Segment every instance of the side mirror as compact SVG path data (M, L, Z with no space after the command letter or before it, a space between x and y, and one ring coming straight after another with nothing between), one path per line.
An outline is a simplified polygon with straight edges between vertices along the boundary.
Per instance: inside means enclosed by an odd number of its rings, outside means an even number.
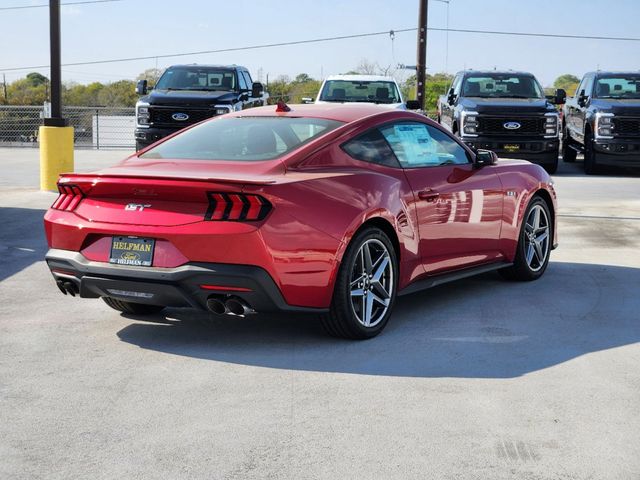
M242 101L248 101L249 99L249 94L247 93L242 93L241 95L240 93L239 100Z
M477 149L474 165L477 168L481 168L487 166L496 164L498 158L496 153L490 150Z
M302 103L305 104L312 104L314 102L314 98L310 97L302 97L301 100Z
M421 106L419 101L417 100L407 100L406 103L406 108L409 110L421 110Z
M448 93L448 95L447 100L449 105L453 105L455 103L456 97L455 93L453 88L451 88Z
M567 95L565 90L563 89L556 89L555 94L554 103L557 105L561 105L565 103Z
M147 80L139 80L136 85L136 93L139 95L146 95L148 92L148 84Z
M586 105L588 97L586 96L585 91L586 90L581 90L578 97L578 105L582 107Z
M254 97L258 97L262 96L264 89L263 84L259 82L254 82L252 85L252 91L251 96Z

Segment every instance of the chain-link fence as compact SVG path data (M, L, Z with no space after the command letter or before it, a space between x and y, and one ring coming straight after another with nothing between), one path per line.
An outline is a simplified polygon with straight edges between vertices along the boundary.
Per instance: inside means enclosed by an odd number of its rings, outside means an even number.
M70 107L63 107L63 117L67 119L70 126L74 127L74 140L76 148L135 148L135 108L101 107ZM46 116L45 108L38 106L0 106L0 146L37 147L39 127L43 124L43 120Z

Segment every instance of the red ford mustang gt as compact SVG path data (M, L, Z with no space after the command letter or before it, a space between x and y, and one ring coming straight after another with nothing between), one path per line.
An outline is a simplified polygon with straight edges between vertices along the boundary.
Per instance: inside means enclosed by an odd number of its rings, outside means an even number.
M91 298L102 297L108 305L123 312L141 314L157 312L166 306L205 309L218 314L244 315L257 312L282 311L316 312L331 335L365 339L376 335L387 325L397 296L478 273L497 270L509 279L534 280L543 275L556 242L556 197L550 178L540 166L523 161L497 159L491 151L474 152L426 117L406 111L393 111L372 105L295 105L290 109L284 105L258 108L211 119L179 132L111 167L92 174L64 174L59 181L59 196L44 217L49 250L45 258L61 292Z

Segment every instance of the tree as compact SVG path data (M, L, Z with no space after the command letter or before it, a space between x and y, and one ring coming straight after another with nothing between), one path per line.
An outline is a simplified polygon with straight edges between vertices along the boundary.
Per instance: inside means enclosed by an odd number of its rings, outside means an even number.
M46 84L48 81L47 77L37 72L32 72L28 74L27 74L26 78L31 86L36 87Z
M155 68L146 69L146 70L137 76L136 80L146 80L151 85L155 85L162 74L163 70Z
M301 73L297 75L294 80L294 83L306 83L313 80L308 74L304 73Z
M439 96L445 94L453 79L452 75L445 73L436 73L432 75L426 74L425 97L425 104L423 108L428 112L434 112L436 109L437 101ZM401 86L402 91L405 99L415 99L416 95L416 75L414 74L407 78L407 79Z
M98 101L100 105L115 107L130 107L134 106L138 98L135 92L135 82L130 80L122 80L106 84L98 95Z
M580 82L580 79L574 75L570 74L564 74L558 77L557 77L553 84L555 88L564 89L568 95L573 95L578 86Z

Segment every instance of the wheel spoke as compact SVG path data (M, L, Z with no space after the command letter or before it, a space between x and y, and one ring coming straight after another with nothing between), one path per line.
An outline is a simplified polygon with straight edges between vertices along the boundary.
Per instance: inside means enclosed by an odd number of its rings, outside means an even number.
M371 254L368 243L365 243L362 248L364 261L363 266L363 273L368 275L372 273L373 266L372 265L372 261Z
M356 279L351 282L350 287L352 288L360 283L364 280L364 276L362 275Z
M363 320L366 327L370 326L372 317L373 307L374 296L369 294L370 295L365 296L364 299L365 307L364 312L364 316Z
M539 265L543 265L542 264L545 258L545 253L542 247L541 243L540 243L536 241L534 244L535 246L536 258L537 256Z
M364 296L364 289L361 288L351 289L351 296L354 297L359 297Z
M390 298L390 294L382 284L381 282L377 281L371 283L373 289L378 292L376 293L379 295L384 299L388 299Z
M373 274L372 281L376 281L376 282L380 281L380 280L384 274L387 267L390 261L390 260L389 256L385 253L382 258L381 256L382 261L379 265L375 270Z
M544 241L548 238L548 231L546 230L544 230L544 232L540 234L540 235L536 237L536 242L542 243Z
M534 254L535 250L533 244L528 242L527 246L526 259L527 264L530 266L533 259Z
M371 291L369 293L372 299L385 306L386 308L389 304L391 299L387 298L382 298L377 295Z
M533 223L534 231L540 228L540 208L534 208L533 212L534 216Z

